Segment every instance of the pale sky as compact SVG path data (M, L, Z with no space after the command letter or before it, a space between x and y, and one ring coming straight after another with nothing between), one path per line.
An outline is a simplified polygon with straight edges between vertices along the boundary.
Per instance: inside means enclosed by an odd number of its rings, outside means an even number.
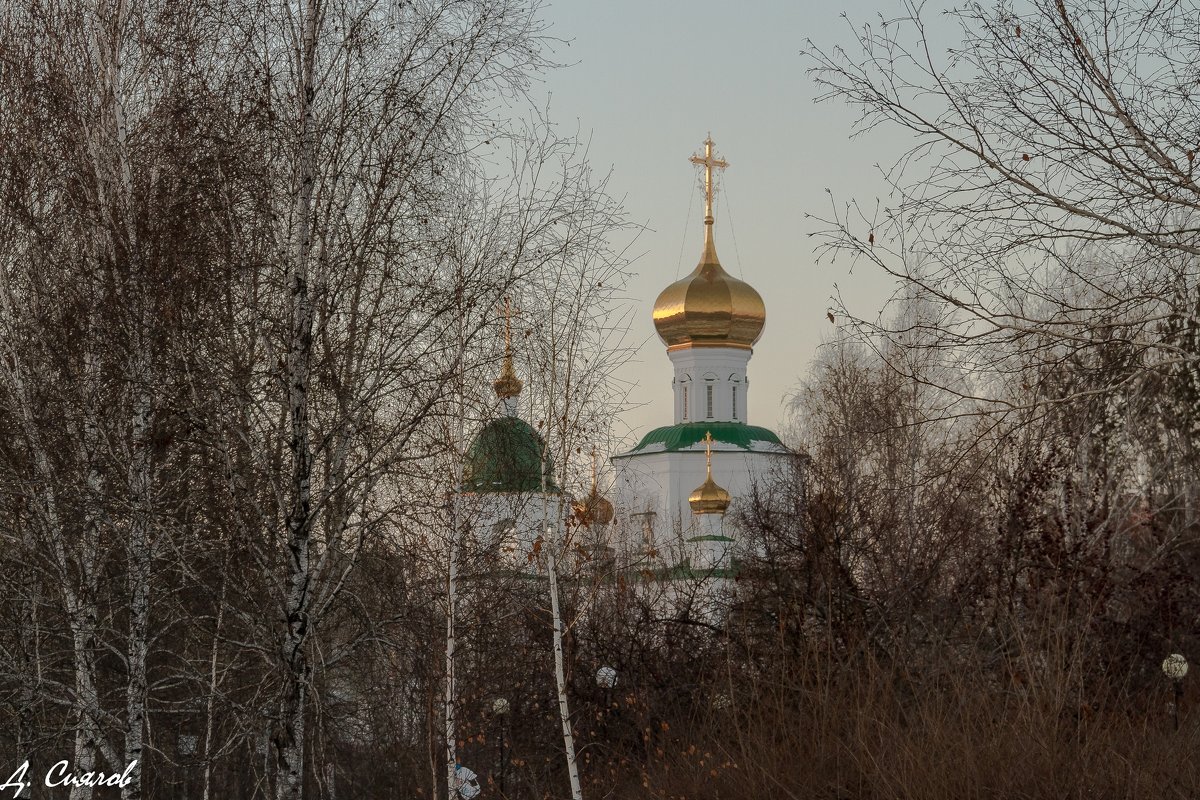
M826 46L851 41L843 11L859 22L896 10L895 0L800 1L786 0L655 2L651 0L555 0L543 10L553 35L571 41L557 51L558 60L572 64L545 77L552 118L590 141L591 162L599 173L612 169L610 191L622 198L630 218L649 229L638 239L631 290L636 302L631 340L641 346L637 358L619 376L636 385L630 400L642 405L626 413L616 432L630 444L652 427L672 424L671 365L650 321L652 306L661 288L694 268L702 246L703 201L696 189L696 169L688 161L710 130L719 154L729 161L717 205L716 242L724 268L752 284L765 298L768 322L750 363L750 423L780 429L785 399L805 373L823 336L833 331L826 316L836 284L859 316L875 315L894 286L868 265L817 263L815 240L806 235L820 227L804 213L826 213L830 207L829 187L841 201L853 197L872 203L887 190L874 164L891 165L907 144L897 133L850 141L854 111L838 103L813 103L817 93L799 51L807 37Z

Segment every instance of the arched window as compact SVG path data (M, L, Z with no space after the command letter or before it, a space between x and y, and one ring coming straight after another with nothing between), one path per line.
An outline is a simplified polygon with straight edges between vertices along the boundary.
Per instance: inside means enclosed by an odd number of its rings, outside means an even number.
M738 405L737 386L732 386L732 418L737 421L738 418Z
M713 385L709 384L706 387L706 416L708 419L712 419L714 415L714 410L713 399L714 389Z
M688 408L688 386L685 385L682 390L682 419L686 421L689 417Z

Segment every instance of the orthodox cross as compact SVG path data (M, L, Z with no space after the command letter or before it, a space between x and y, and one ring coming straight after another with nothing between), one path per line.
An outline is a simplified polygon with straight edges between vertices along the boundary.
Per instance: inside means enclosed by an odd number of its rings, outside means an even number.
M699 154L692 155L689 159L691 163L704 167L705 174L704 181L706 208L706 216L705 220L708 225L713 223L713 200L716 190L713 172L714 168L723 169L729 166L728 162L715 156L713 152L714 143L710 133L704 143L705 149L703 158Z
M510 297L506 295L503 299L501 311L505 322L505 341L506 353L510 358L512 353L511 340L511 321L513 315L519 313L519 309L513 304Z
M706 455L706 464L708 476L711 480L711 445L714 440L711 434L711 431L707 431L704 439Z
M506 407L509 414L516 414L515 402L509 403L513 398L518 397L524 385L517 376L513 367L511 333L511 317L518 311L513 305L509 297L505 295L501 311L505 320L505 353L500 377L493 383L493 387L499 397L506 401Z

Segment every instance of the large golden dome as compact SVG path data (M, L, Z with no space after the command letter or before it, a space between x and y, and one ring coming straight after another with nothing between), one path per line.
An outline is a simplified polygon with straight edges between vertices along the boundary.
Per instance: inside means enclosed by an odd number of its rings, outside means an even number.
M704 249L698 267L686 277L669 285L659 295L654 306L653 319L658 333L670 350L698 347L726 347L749 349L760 338L765 325L765 306L761 296L752 286L728 274L719 262L713 241L711 216L706 220Z
M704 169L705 215L705 241L700 263L692 273L663 290L656 301L653 313L654 324L660 336L668 346L668 352L695 347L729 347L749 350L761 336L765 323L765 306L759 293L752 287L725 272L718 259L713 241L713 201L716 190L713 169L726 169L729 163L715 155L713 142L710 135L704 142L704 155L692 155L689 160Z

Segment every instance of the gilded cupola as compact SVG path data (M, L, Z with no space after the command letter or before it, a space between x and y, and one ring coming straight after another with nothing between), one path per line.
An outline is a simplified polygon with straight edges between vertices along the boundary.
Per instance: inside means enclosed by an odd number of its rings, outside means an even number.
M506 354L500 375L493 383L493 387L498 397L504 400L509 400L518 396L523 388L523 383L516 375L512 360L511 354Z
M689 275L671 284L662 291L655 302L653 318L657 331L670 350L685 349L691 347L728 347L749 350L761 336L765 325L765 306L761 296L752 286L728 274L719 262L713 238L713 199L715 188L712 170L726 168L729 164L713 155L713 142L710 137L705 142L705 156L693 155L690 160L704 168L706 208L704 245L699 264Z
M712 460L711 445L714 440L710 431L705 438L705 446L707 469L707 476L703 484L693 491L689 497L689 504L694 514L724 514L730 503L731 497L728 491L716 484L712 476Z

